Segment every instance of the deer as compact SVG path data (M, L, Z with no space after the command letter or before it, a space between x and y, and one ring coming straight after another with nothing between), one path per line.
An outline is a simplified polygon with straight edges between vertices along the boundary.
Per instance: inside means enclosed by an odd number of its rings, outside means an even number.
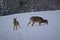
M31 22L32 24L31 23L32 27L34 27L32 26L36 23L35 22L39 23L40 26L42 22L43 23L44 23L48 25L48 20L42 18L42 17L37 16L34 16L30 17L30 20L28 24L27 23L27 27Z
M17 30L19 26L19 23L16 19L16 18L13 19L13 23L14 25L13 30Z

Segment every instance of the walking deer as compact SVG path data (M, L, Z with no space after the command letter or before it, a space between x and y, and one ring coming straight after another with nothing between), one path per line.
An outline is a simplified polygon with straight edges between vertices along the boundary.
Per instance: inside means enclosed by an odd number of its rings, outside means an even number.
M19 26L19 22L15 19L17 18L12 19L15 21L13 22L14 24L13 30L17 30Z
M32 28L33 26L35 23L35 22L39 23L39 25L42 23L46 23L48 26L48 20L41 18L43 17L36 16L32 16L30 19L29 24L28 22L27 27L32 21Z

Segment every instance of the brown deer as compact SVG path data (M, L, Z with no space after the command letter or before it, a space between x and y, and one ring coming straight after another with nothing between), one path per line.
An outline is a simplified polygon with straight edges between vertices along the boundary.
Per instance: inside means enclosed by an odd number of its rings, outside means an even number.
M15 19L17 18L12 19L14 20L13 24L14 22L14 26L13 31L15 29L16 31L19 26L19 22Z
M30 22L26 25L28 26L32 21L32 28L35 22L39 23L40 26L41 23L45 23L48 24L48 20L42 18L42 17L37 16L33 16L30 18Z

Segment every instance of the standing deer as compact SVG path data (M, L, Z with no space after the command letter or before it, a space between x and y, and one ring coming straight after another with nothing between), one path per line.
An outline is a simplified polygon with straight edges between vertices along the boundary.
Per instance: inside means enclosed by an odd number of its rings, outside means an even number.
M19 22L15 19L17 18L12 19L15 21L13 21L14 25L14 26L13 30L14 28L16 31L19 26Z
M36 16L32 16L30 19L29 24L28 22L27 27L32 21L32 28L33 26L35 23L35 22L39 23L40 26L41 23L45 23L48 24L48 20L41 18L43 17Z

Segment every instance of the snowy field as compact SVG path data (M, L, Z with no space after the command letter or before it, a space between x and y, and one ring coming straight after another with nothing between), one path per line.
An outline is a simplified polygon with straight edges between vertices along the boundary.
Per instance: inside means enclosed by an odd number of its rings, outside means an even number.
M0 40L60 40L60 10L55 10L57 11L47 11L35 12L25 13L21 14L17 14L5 16L1 16L0 19ZM39 24L37 23L36 22L32 28L31 23L28 27L27 25L29 21L30 17L32 17L33 16L39 16L43 18L48 20L48 25L44 24L41 24L41 26L37 25ZM19 22L21 27L17 29L19 30L15 31L17 30L13 30L13 18L14 18L17 17L17 19Z

